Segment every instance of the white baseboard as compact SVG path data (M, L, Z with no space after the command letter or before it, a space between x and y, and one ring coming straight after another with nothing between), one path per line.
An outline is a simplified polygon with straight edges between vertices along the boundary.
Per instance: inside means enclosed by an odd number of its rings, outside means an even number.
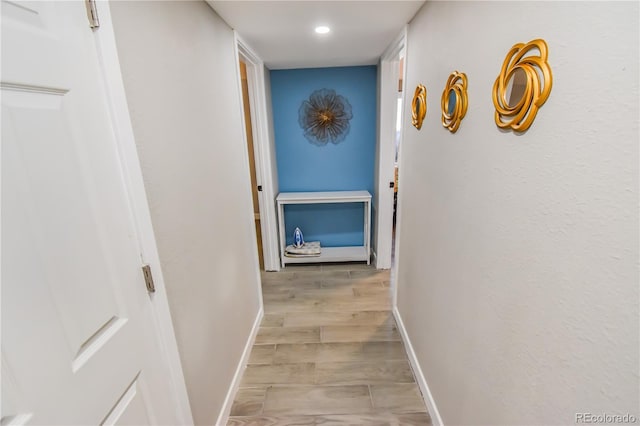
M226 396L221 410L215 425L222 426L227 424L235 395L238 389L252 350L264 313L262 305L259 310L249 337L247 341L241 358L237 366L233 379Z
M371 263L376 269L381 270L388 270L392 268L390 267L379 267L378 264L378 259L376 251L372 249L371 256L372 256Z
M421 368L409 338L397 306L394 306L393 313L399 331L403 340L404 345L408 355L409 360L416 378L416 380L421 391L432 422L432 426L444 426L442 419Z

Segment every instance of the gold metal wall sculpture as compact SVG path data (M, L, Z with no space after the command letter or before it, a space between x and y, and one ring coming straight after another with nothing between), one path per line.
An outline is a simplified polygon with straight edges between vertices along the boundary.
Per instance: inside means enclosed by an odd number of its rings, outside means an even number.
M495 108L495 122L499 128L509 128L519 132L524 132L530 127L536 116L538 109L546 102L552 87L552 75L550 67L547 61L548 57L547 43L541 39L535 39L526 44L522 43L515 44L508 53L503 63L501 71L494 84L492 97Z
M449 77L447 81L441 98L442 120L442 125L447 128L450 132L455 133L459 127L462 119L465 117L468 106L467 83L467 77L465 73L454 71Z
M412 103L412 124L419 130L421 129L422 123L426 115L427 106L426 101L426 89L424 85L420 84L416 88Z
M348 100L344 97L337 94L335 90L331 89L320 89L314 91L310 96L308 100L303 101L299 109L298 123L304 131L304 135L307 140L315 145L322 146L326 145L330 142L334 144L344 141L350 129L350 121L353 117L352 108Z

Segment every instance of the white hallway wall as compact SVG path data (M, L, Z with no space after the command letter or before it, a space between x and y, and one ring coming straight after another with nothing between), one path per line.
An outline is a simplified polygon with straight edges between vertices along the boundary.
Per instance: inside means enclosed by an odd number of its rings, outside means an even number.
M195 424L212 424L216 421L259 308L259 275L252 214L248 165L242 131L240 98L238 93L233 32L204 2L111 2L111 9L129 109L139 154L172 315Z
M411 22L408 39L407 89L410 94L418 83L427 85L429 110L421 132L410 126L410 112L406 112L400 181L402 185L398 306L419 361L445 424L574 424L576 412L639 414L638 201L639 92L638 2L428 2ZM548 42L554 82L552 93L528 132L521 135L499 131L494 122L491 89L506 54L513 44L543 37ZM457 134L452 135L440 124L440 97L448 76L454 69L467 73L469 80L469 110Z

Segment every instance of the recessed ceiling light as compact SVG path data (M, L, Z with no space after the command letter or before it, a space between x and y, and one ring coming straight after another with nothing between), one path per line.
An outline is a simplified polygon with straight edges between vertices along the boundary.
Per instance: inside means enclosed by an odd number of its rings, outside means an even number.
M315 32L319 34L325 34L330 32L330 28L327 26L319 26L315 28Z

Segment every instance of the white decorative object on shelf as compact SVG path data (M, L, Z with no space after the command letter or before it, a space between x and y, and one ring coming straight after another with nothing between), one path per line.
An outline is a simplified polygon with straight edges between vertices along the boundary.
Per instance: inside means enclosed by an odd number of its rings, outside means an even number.
M365 261L370 265L370 240L371 194L367 191L333 191L329 192L281 192L276 199L278 211L278 219L280 243L280 255L282 268L288 263L335 262ZM286 247L284 215L284 206L288 204L316 204L339 203L360 203L364 203L364 236L362 245L343 247L323 247L319 256L298 256L287 253Z
M304 241L303 235L300 229L301 228L296 227L294 231L293 240L293 246L296 248L300 248L305 244Z

